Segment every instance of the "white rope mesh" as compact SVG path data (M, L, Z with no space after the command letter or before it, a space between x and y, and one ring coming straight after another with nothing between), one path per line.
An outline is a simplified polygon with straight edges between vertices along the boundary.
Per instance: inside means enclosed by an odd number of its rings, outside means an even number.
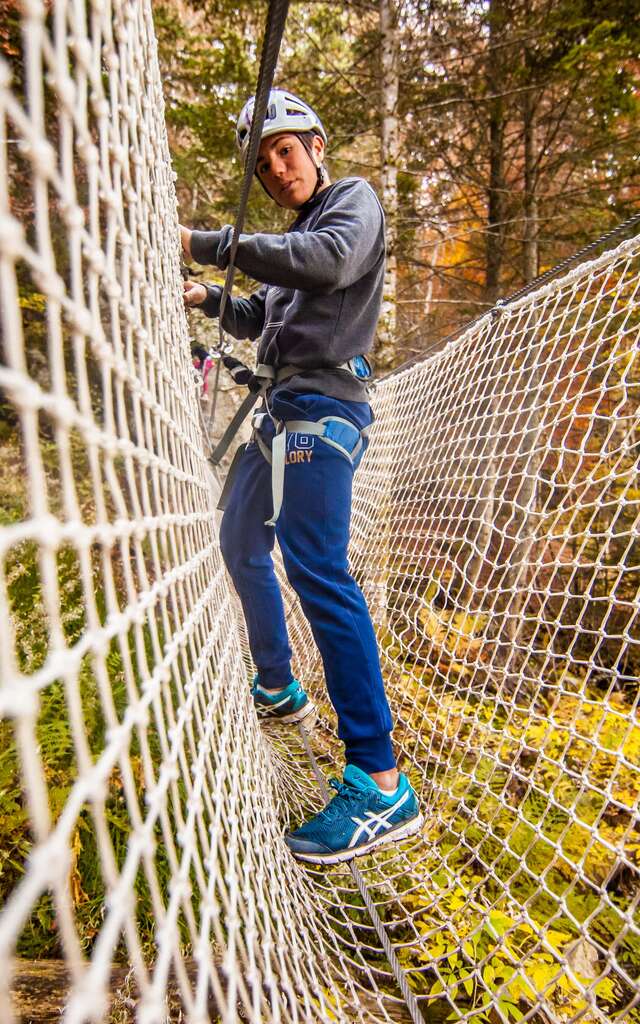
M423 840L386 855L382 882L379 857L367 876L427 1020L446 1002L453 1019L482 1019L482 1007L496 1019L602 1020L636 1018L639 993L638 839L640 740L638 705L640 563L638 465L640 239L636 238L475 325L440 353L384 382L374 397L377 422L357 486L352 557L354 571L384 617L379 626L384 668L403 761L430 815ZM294 648L309 653L298 668L304 679L318 672L306 625L299 615Z
M3 822L0 935L0 1018L18 1020L11 973L33 954L62 957L70 970L65 1021L101 1020L109 1013L111 964L129 964L137 1018L164 1021L171 978L188 1021L387 1021L408 1019L404 999L350 868L301 868L288 856L281 830L318 807L322 799L301 736L261 733L249 701L247 654L239 611L221 564L213 519L215 484L206 468L180 292L175 204L149 5L135 2L24 4L24 72L0 64L0 255L3 520L0 532L0 810ZM640 730L637 719L639 645L638 304L640 240L635 239L479 322L436 356L383 382L374 395L377 423L355 487L352 564L375 613L401 760L428 814L424 835L359 862L362 877L425 1020L573 1022L638 1019L640 996L639 858ZM317 762L328 774L340 760L316 651L294 597L287 592L297 669L324 711L312 741Z

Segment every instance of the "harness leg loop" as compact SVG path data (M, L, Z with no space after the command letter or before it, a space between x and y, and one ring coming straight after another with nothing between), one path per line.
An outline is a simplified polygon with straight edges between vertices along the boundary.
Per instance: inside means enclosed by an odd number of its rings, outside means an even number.
M282 506L284 490L284 477L286 456L287 430L284 422L278 422L277 431L272 441L271 452L272 474L272 491L273 511L271 519L265 521L265 525L274 526L279 516Z

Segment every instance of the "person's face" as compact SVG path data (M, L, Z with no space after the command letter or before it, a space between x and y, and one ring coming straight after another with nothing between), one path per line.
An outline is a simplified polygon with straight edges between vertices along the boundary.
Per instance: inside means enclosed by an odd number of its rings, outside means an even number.
M258 175L269 193L280 206L290 209L296 209L301 206L311 197L317 182L317 168L299 138L293 133L284 133L263 139L260 147L256 167ZM318 136L314 136L312 147L318 167L321 163L324 152L324 141Z

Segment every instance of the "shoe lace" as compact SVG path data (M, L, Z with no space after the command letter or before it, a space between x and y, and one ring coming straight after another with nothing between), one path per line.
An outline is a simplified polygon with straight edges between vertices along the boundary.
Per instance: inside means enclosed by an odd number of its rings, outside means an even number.
M362 792L357 788L336 778L331 778L328 785L334 790L336 794L328 805L321 813L325 820L331 820L347 811L351 807L360 803L362 799Z

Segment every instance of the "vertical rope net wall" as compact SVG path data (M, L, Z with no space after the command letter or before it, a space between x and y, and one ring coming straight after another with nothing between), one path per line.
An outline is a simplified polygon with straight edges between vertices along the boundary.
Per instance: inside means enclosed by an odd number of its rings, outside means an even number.
M149 4L136 2L42 3L29 0L12 64L0 63L1 522L0 527L0 1018L18 1019L13 981L24 959L60 957L67 967L64 1020L216 1021L397 1021L559 1022L640 1020L638 625L640 563L638 453L640 239L634 239L477 323L437 355L383 382L374 397L378 423L356 482L352 563L376 619L401 764L419 793L428 818L423 835L348 867L301 869L284 850L282 829L323 803L316 776L340 760L317 654L293 594L287 593L296 666L322 708L314 735L260 732L247 693L248 662L239 613L219 558L213 510L216 485L207 470L180 295L175 204ZM130 968L124 992L114 992L110 973L117 962Z

